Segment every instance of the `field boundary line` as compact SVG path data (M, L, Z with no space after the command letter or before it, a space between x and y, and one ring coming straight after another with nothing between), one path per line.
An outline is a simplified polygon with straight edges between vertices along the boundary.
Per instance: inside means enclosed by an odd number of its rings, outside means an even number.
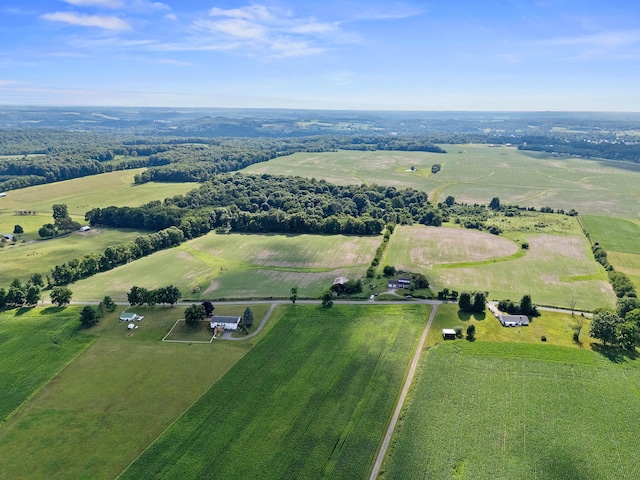
M407 395L412 383L419 359L421 354L431 325L437 310L438 304L434 304L427 323L424 329L417 348L412 360L410 368L390 423L387 429L384 439L380 448L371 474L369 480L376 480L378 476L391 439L394 432Z
M167 340L167 338L171 333L177 324L181 321L183 321L183 319L178 319L174 324L167 334L165 335L161 341L161 342L168 343L187 343L206 344L210 344L214 338L214 336L213 335L209 341L189 340Z

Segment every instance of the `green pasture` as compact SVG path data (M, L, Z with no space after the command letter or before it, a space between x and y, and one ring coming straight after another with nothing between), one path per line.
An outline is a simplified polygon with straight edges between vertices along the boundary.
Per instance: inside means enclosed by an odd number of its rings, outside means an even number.
M580 219L585 229L591 237L592 241L597 242L609 253L609 251L633 254L640 254L640 223L631 220L601 216L581 216Z
M126 300L126 294L133 285L149 288L156 288L170 283L180 288L184 298L193 299L248 298L289 297L291 288L297 286L301 297L319 297L321 291L330 286L336 277L359 278L363 276L382 237L327 236L317 235L277 235L217 234L212 232L206 236L187 242L175 248L159 252L129 264L78 282L72 286L75 299L88 300L101 299L106 293L117 300Z
M401 188L410 187L428 192L433 201L442 201L451 194L459 202L488 204L496 195L504 203L569 210L573 208L583 214L608 215L620 217L637 217L637 185L640 180L640 166L621 162L562 157L544 153L520 151L516 147L480 145L442 145L447 154L420 152L376 151L372 152L346 151L319 153L298 153L246 167L242 172L296 175L318 178L341 184L373 183ZM442 165L441 172L431 175L431 167L435 162ZM413 165L417 171L410 171Z
M0 429L0 449L3 459L0 463L0 478L60 479L77 478L114 478L181 414L195 401L262 337L263 333L245 342L220 341L212 344L164 343L160 341L177 319L183 318L184 308L147 307L128 309L145 316L136 330L128 331L126 324L118 321L120 310L108 315L82 337L90 340L68 342L70 351L53 366L46 363L47 355L49 336L59 335L34 309L34 319L11 318L16 325L11 332L25 348L15 360L9 359L6 372L19 368L32 376L49 371L42 380L34 379L22 398L31 393L96 337L95 342L25 403ZM74 314L68 320L61 314L51 318L50 323L59 321L62 333L66 322L79 324L79 307L65 309ZM33 348L37 334L44 338L41 342L45 348ZM266 330L276 323L280 314L277 309ZM43 334L38 333L35 322L43 322ZM3 385L7 377L3 374L0 379ZM20 358L25 365L19 366Z
M154 200L162 200L168 197L185 193L198 187L196 183L162 183L152 182L140 185L134 185L134 176L146 169L138 169L117 171L48 184L19 189L8 192L6 197L0 198L0 230L6 229L9 224L12 226L24 217L16 216L14 212L27 210L48 216L51 222L52 204L66 204L70 215L81 223L86 212L96 207L119 206L139 206Z
M0 391L0 432L2 432L2 421L93 342L94 336L79 330L79 307L69 307L62 309L57 308L37 309L19 309L0 312Z
M93 229L88 232L76 232L63 236L41 241L33 242L10 244L0 249L0 262L3 274L0 280L0 287L7 287L15 277L25 282L33 273L40 273L45 277L55 265L61 264L75 258L79 259L83 256L90 253L102 253L108 246L130 241L144 232L128 229L120 229L100 228ZM104 295L94 298L100 300Z
M424 273L430 281L432 291L437 291L443 288L460 291L488 291L490 299L507 299L518 300L526 293L530 294L535 302L542 305L567 306L574 297L577 301L576 308L586 310L614 304L615 296L607 280L606 272L592 257L588 241L583 236L571 235L553 235L541 233L518 233L519 241L527 241L530 246L528 250L520 250L520 244L503 237L482 232L442 227L402 226L391 236L383 264L393 265L398 269Z
M413 393L384 464L382 479L428 478L433 479L603 479L634 478L640 468L640 459L637 454L637 419L640 396L640 367L635 357L615 357L614 362L594 351L552 345L458 340L442 344L430 350L422 360Z
M158 478L262 478L364 478L370 469L396 401L411 356L429 313L429 307L370 306L366 307L336 306L329 310L316 306L288 306L285 315L261 341L186 412L123 473L121 479Z
M441 332L443 328L452 328L461 327L465 335L469 323L476 326L476 340L481 341L510 343L514 342L535 343L540 344L542 335L547 339L543 344L586 349L590 349L592 343L597 341L588 336L590 320L579 313L573 315L569 313L540 310L541 316L533 318L529 326L515 327L503 327L488 309L483 314L471 314L462 312L458 309L457 304L445 304L439 306L429 332L426 345L430 347L450 341L444 341ZM580 339L580 344L573 342L573 331L578 324L582 324Z

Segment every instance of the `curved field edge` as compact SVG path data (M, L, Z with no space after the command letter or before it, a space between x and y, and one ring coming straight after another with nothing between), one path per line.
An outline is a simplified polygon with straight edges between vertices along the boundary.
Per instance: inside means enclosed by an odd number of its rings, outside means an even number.
M0 380L0 426L22 405L95 341L95 336L79 331L78 313L79 308L69 307L65 309L50 308L46 309L23 309L0 312Z
M316 306L298 305L289 309L271 332L188 410L121 475L121 479L148 477L159 478L268 478L354 478L367 476L396 400L412 353L430 311L426 306L371 306L366 308L350 306L334 306L330 311Z
M416 478L451 479L615 478L631 478L640 466L640 460L634 453L636 446L635 421L638 411L640 367L628 357L615 364L594 351L540 344L455 341L434 347L423 359L411 401L405 412L404 421L394 436L394 449L385 462L384 479Z

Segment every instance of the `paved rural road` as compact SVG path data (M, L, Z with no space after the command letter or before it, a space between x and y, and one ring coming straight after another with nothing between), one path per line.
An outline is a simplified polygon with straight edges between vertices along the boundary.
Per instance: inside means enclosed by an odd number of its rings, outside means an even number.
M397 424L398 419L404 405L405 400L411 385L418 362L427 337L428 332L437 311L438 304L435 304L432 310L428 321L424 329L414 356L402 391L392 418L386 433L381 447L379 451L369 480L376 480L378 475L392 436Z

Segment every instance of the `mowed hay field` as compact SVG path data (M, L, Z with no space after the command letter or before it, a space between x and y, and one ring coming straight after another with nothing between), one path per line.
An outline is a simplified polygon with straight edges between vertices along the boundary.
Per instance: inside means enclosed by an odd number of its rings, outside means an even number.
M596 216L580 217L584 227L594 242L598 242L605 250L610 263L615 269L628 275L634 283L637 289L640 289L640 224L639 220L633 220Z
M389 242L384 263L404 270L424 273L430 281L432 290L436 291L445 287L459 291L489 291L489 299L506 299L519 300L524 293L530 294L535 303L545 305L566 306L573 297L577 299L577 309L588 309L613 305L615 296L608 282L605 270L592 258L588 241L582 236L530 233L523 237L530 245L528 250L521 250L520 245L505 238L478 231L444 227L402 226L396 229Z
M450 194L459 202L488 204L492 198L498 196L503 203L568 210L574 209L581 213L627 217L637 217L637 185L640 181L640 165L617 162L553 156L545 153L521 151L515 147L480 145L448 145L440 145L447 153L380 151L371 152L345 151L318 153L299 153L246 167L242 172L296 175L316 178L344 184L373 183L398 187L411 187L428 192L433 201L443 201ZM431 166L436 163L442 164L441 172L431 175ZM417 171L410 171L413 165Z
M126 324L118 321L119 310L104 317L75 342L86 338L96 340L47 384L50 369L58 370L86 345L86 340L78 345L68 342L64 345L77 346L61 361L48 352L52 348L42 339L37 349L35 339L50 335L51 328L43 317L37 313L43 309L33 309L34 318L16 318L11 333L12 341L23 346L23 353L6 361L8 370L0 378L0 391L5 397L15 390L13 405L22 398L32 396L0 427L0 450L2 454L0 465L0 478L58 479L79 478L114 478L132 461L186 409L258 341L264 333L244 342L217 341L211 344L161 343L162 339L177 319L183 318L184 308L146 307L132 310L145 316L134 331L127 330ZM79 325L79 307L68 307L69 322ZM50 318L50 323L59 321L61 333L66 327L63 312ZM266 333L281 314L276 310L266 328ZM32 325L36 319L43 323L40 335ZM20 382L11 379L17 376L16 371L25 374ZM12 386L21 382L27 385L20 391ZM7 347L2 343L3 357ZM20 358L25 366L18 365Z
M12 310L0 312L0 397L0 424L31 395L54 376L94 341L96 337L79 330L79 307L70 307L62 310L57 308Z
M329 310L316 306L289 306L285 315L259 343L186 412L123 473L121 479L158 478L282 479L305 478L363 478L367 476L398 396L407 367L429 314L429 306L335 306Z
M101 299L106 293L117 300L126 300L126 293L134 285L150 288L173 284L179 287L185 298L196 299L289 297L291 287L299 287L299 296L318 297L322 290L330 286L336 277L362 278L382 236L366 237L347 236L219 234L213 233L187 242L175 248L159 252L129 264L78 282L72 286L75 299L88 300Z
M623 357L618 364L593 351L552 345L458 340L442 344L430 350L422 360L412 396L403 420L392 441L393 449L385 459L383 479L427 478L432 479L600 479L636 478L640 467L640 458L637 454L637 423L640 400L640 368L637 361Z

